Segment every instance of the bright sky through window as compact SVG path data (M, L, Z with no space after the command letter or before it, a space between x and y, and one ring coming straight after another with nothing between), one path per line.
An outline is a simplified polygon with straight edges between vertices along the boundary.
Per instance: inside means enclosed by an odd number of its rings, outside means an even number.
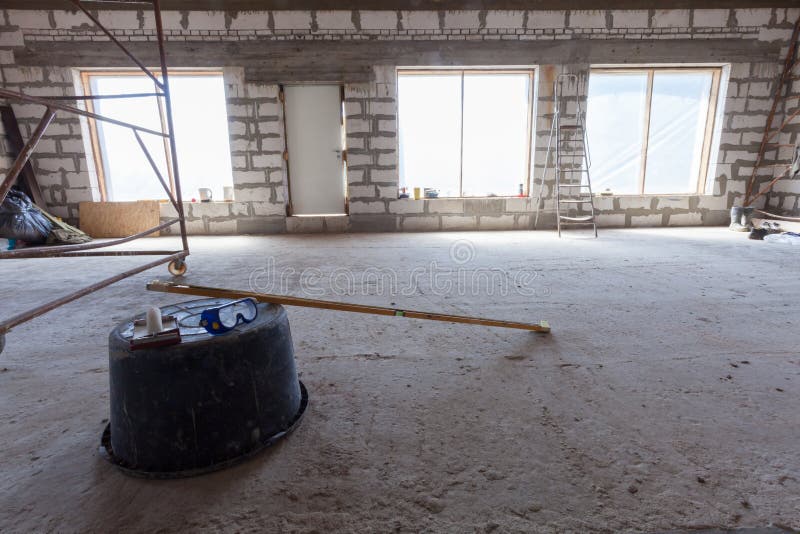
M199 199L198 188L211 188L215 200L223 200L223 187L233 185L223 79L220 74L184 75L172 74L170 80L177 149L183 200ZM129 129L98 121L97 128L108 200L123 201L154 199L165 199L166 195ZM160 131L161 119L155 97L146 98L99 100L95 102L95 110L100 114ZM153 83L145 75L90 75L91 94L154 93ZM166 181L168 176L163 138L147 134L140 134Z
M398 90L400 153L400 185L412 192L415 187L433 189L442 197L475 196L519 196L521 187L527 194L531 76L530 71L506 72L453 70L432 72L400 72L398 76Z

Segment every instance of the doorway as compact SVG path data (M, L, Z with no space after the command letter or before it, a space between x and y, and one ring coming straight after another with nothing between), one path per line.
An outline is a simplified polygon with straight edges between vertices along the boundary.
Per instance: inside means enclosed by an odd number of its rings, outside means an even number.
M341 86L335 85L293 85L284 87L284 99L291 207L291 215L344 214L346 201L342 96Z

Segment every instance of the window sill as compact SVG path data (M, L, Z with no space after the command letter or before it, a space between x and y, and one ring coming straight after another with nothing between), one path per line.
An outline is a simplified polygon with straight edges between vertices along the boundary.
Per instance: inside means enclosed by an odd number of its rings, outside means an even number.
M530 195L508 195L506 196L465 196L447 197L443 196L435 197L430 197L415 199L413 197L401 198L397 198L397 200L424 200L428 201L445 200L485 200L498 199L521 198L531 198Z
M651 198L658 197L682 197L705 196L715 196L702 193L660 193L638 194L609 194L593 193L593 196L597 198L620 198L643 197Z

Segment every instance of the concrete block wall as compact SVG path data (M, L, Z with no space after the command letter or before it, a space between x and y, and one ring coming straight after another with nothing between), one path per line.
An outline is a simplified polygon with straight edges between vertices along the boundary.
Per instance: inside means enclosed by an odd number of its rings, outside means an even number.
M81 123L76 117L57 113L30 159L50 212L72 222L78 221L78 204L83 201L99 200L99 194L96 179L93 181L85 155ZM21 66L14 63L14 50L5 50L0 56L0 76L4 88L36 96L63 96L75 94L71 69L56 67L37 67ZM30 137L45 112L45 106L10 101L16 117L24 140ZM3 153L0 159L4 175L13 163L12 151L3 133Z
M274 84L249 84L244 79L242 69L228 68L223 71L225 86L232 166L234 202L184 203L188 232L192 234L259 234L282 233L286 231L286 165L283 157L285 142L282 107L279 101L279 86ZM162 204L161 215L162 223L178 215L170 204ZM177 231L177 227L171 227L164 233L169 234Z
M537 69L537 113L534 131L533 176L540 177L552 114L552 81L558 73L574 73L580 78L573 95L584 103L590 65L616 63L647 64L693 63L730 65L711 191L709 195L597 197L600 226L659 226L727 223L727 209L741 200L753 164L775 82L798 9L752 9L593 11L382 11L164 12L164 18L172 66L224 69L236 202L186 205L190 233L263 233L325 231L408 231L462 229L531 229L536 205L532 198L398 199L396 66L507 65L535 65ZM287 188L282 109L278 100L278 84L295 82L339 83L344 86L348 161L348 217L286 217ZM37 91L71 94L71 67L129 67L129 62L97 47L109 40L74 12L5 10L0 25L0 69L3 86L33 94ZM44 140L48 150L33 157L53 212L74 220L78 201L97 198L95 177L82 149L80 121L61 114ZM153 43L153 16L145 11L100 12L96 14L111 26L116 37L134 46ZM798 184L786 181L767 200L779 210L797 209ZM553 226L552 182L545 183L539 225ZM21 109L25 136L36 125L33 112ZM169 217L171 208L164 206L163 218Z
M399 179L398 166L396 80L393 69L376 69L375 82L366 84L345 84L346 141L348 153L347 164L347 173L350 225L353 230L381 228L387 231L396 230L396 218L390 215L389 207L392 202L397 200Z
M771 213L779 213L794 216L800 216L800 175L792 177L786 177L777 182L766 197L765 204L765 210ZM776 148L773 152L771 160L780 165L791 162L795 146L800 142L800 114L794 118L790 120L780 136L773 141L783 145L793 145ZM791 83L785 95L787 98L783 101L773 125L777 126L778 121L784 121L788 117L800 111L800 64L796 64L793 70L794 79ZM770 181L771 176L767 175L760 180L760 188ZM780 173L784 167L778 167L775 172Z

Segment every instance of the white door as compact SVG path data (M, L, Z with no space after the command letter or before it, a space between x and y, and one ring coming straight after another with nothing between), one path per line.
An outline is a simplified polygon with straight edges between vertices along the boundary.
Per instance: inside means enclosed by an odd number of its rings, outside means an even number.
M284 90L290 192L293 215L332 214L343 214L345 210L345 190L344 165L342 156L343 140L341 90L339 86L329 85L307 85L303 86L286 86Z

